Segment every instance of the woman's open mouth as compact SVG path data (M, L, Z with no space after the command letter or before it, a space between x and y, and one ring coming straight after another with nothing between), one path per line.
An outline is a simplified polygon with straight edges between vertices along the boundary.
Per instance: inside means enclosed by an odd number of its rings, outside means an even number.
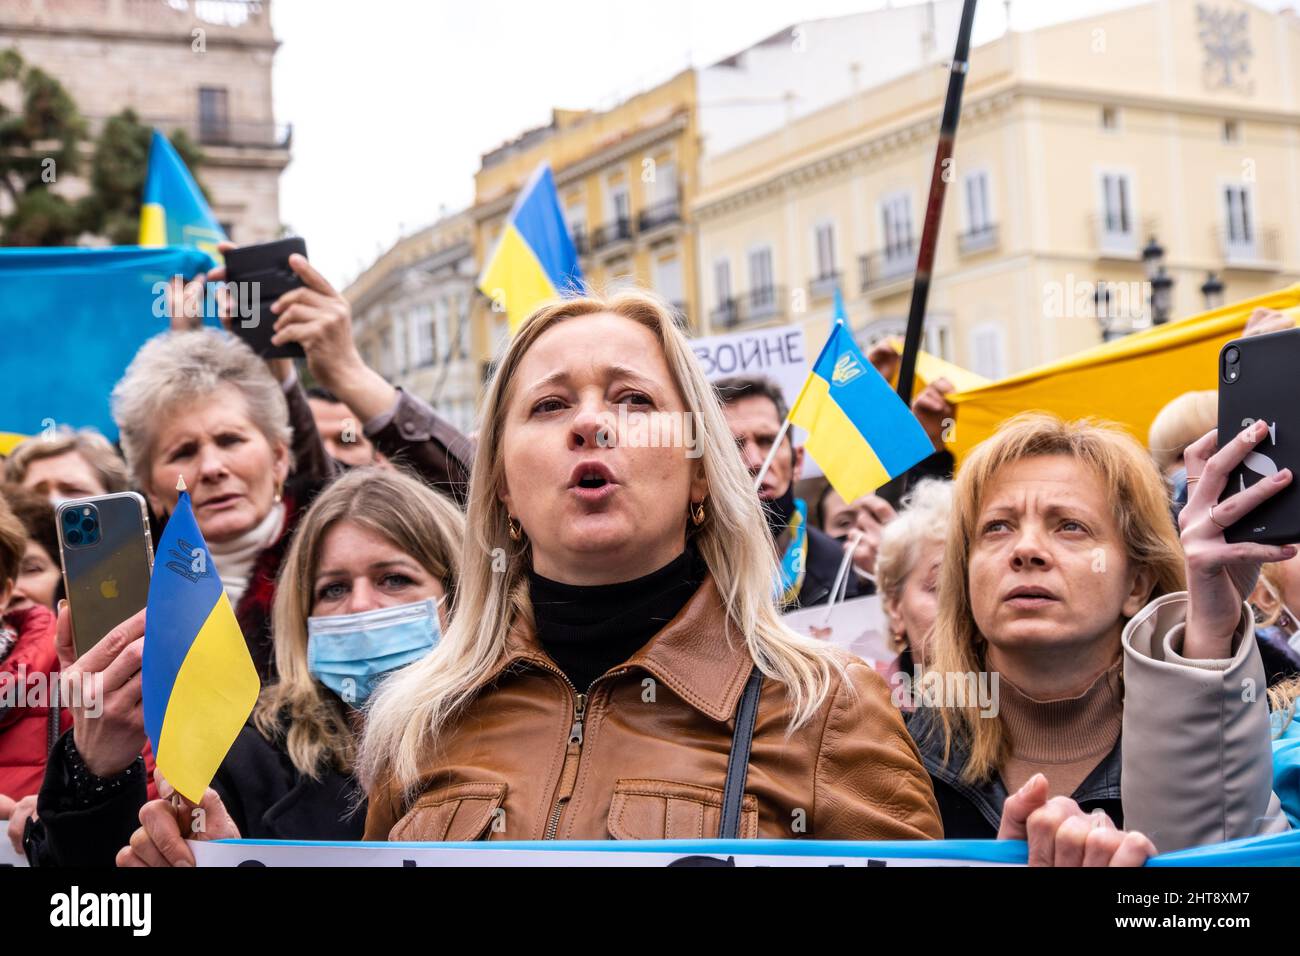
M610 496L617 486L612 471L601 462L583 462L575 467L570 478L569 490L580 500L589 503L599 502Z

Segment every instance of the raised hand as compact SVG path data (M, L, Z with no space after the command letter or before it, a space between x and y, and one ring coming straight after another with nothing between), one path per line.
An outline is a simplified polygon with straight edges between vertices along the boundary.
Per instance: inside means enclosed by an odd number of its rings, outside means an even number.
M1179 518L1187 571L1189 602L1182 654L1191 659L1224 659L1232 656L1232 640L1242 614L1243 603L1254 589L1262 563L1285 560L1296 555L1297 547L1246 542L1227 543L1224 530L1292 483L1292 472L1287 468L1219 502L1232 471L1253 450L1267 433L1267 423L1257 420L1219 449L1217 431L1211 431L1188 447L1184 454L1189 492L1187 504Z

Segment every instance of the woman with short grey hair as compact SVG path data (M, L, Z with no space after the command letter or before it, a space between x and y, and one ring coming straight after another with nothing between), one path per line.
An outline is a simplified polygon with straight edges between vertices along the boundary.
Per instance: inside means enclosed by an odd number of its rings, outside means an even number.
M177 505L177 476L184 477L195 515L254 658L264 677L270 674L269 610L285 542L302 502L285 489L292 462L290 447L292 433L284 392L262 361L242 340L214 329L166 332L145 342L112 392L112 407L127 462L137 487L145 494L154 513L165 518Z

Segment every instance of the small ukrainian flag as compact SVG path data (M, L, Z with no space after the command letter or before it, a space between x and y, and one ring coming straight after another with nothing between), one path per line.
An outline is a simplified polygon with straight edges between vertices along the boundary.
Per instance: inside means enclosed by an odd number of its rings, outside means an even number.
M140 220L139 245L144 247L187 246L198 248L220 261L216 245L227 238L196 182L178 153L162 133L155 129L152 136Z
M557 191L549 163L542 163L522 189L507 218L503 232L478 281L478 287L488 297L505 309L512 334L534 309L547 300L580 292L582 285L582 275L577 253L562 212Z
M254 707L261 683L197 522L183 480L177 484L182 493L161 537L149 587L142 669L142 689L145 728L153 746L157 767L178 793L197 805Z
M862 354L844 322L837 317L831 333L790 412L789 420L809 432L805 446L843 500L850 502L881 487L934 452L932 442L909 409Z

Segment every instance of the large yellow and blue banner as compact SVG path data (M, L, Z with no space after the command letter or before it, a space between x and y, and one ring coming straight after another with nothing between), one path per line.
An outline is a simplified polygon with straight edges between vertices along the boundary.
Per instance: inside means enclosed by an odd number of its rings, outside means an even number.
M789 414L790 422L809 432L805 447L819 465L830 483L846 502L872 492L935 452L932 442L909 409L863 355L844 321L837 320Z
M140 220L139 244L143 247L188 246L200 249L219 260L217 244L227 238L192 175L175 149L161 132L155 129L152 136Z
M545 301L581 291L582 275L577 253L562 212L550 164L542 163L521 190L506 220L503 231L478 281L479 289L494 302L494 308L505 310L511 332L517 329L527 316Z
M145 728L154 750L157 768L176 791L197 805L251 712L259 694L260 681L243 636L195 518L188 493L182 490L159 543L148 595L142 669L142 691Z
M0 248L0 329L6 345L0 349L0 382L4 382L4 401L0 405L0 430L26 436L47 433L56 424L95 428L111 438L117 434L109 408L109 394L137 350L148 338L169 328L164 289L175 274L189 278L213 265L212 257L195 248L114 247L95 249L65 248ZM219 324L214 314L209 324Z

